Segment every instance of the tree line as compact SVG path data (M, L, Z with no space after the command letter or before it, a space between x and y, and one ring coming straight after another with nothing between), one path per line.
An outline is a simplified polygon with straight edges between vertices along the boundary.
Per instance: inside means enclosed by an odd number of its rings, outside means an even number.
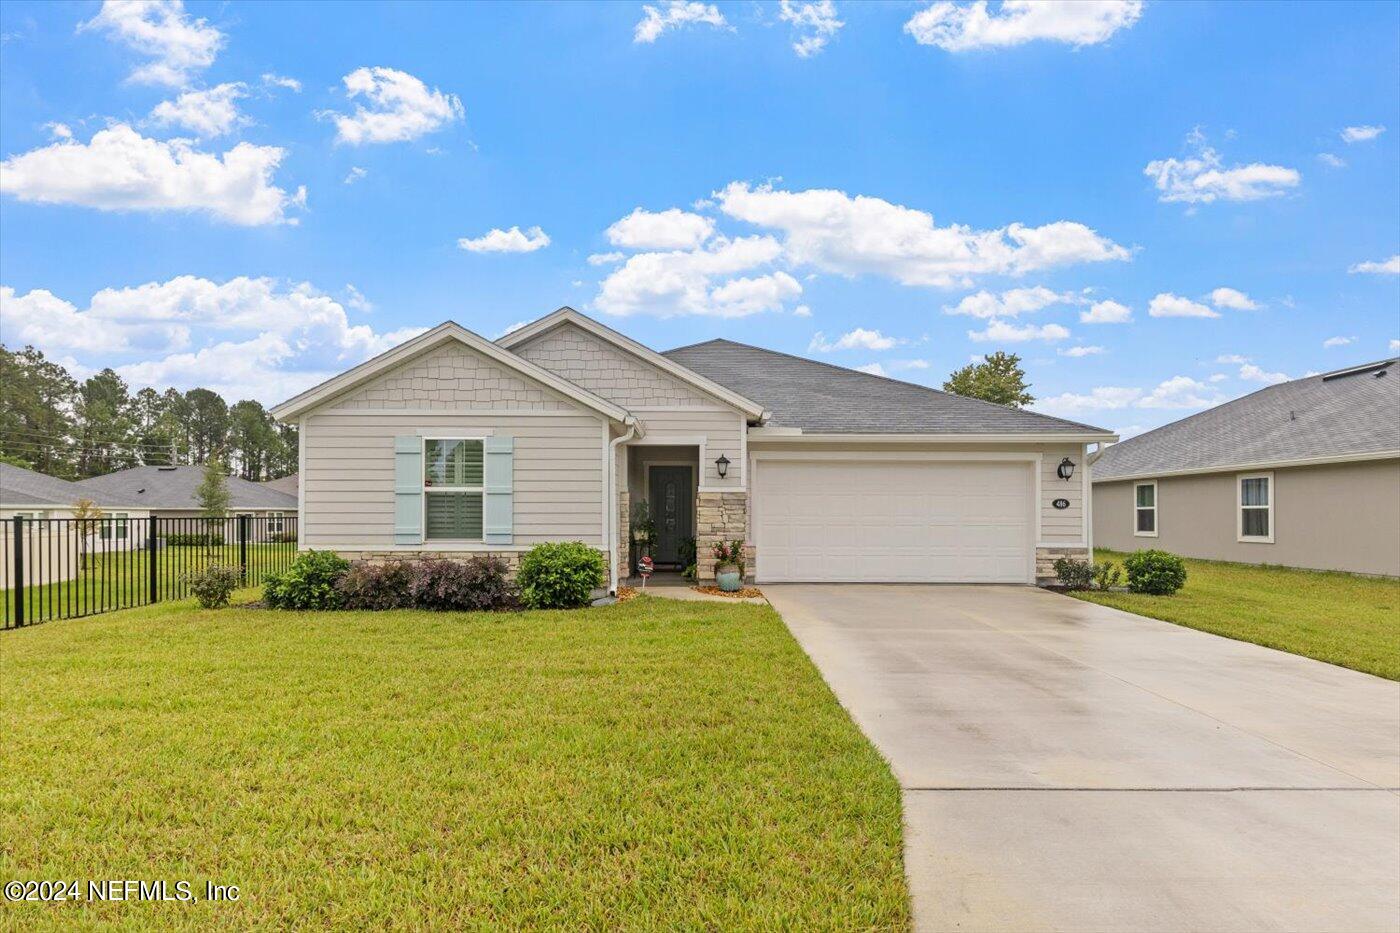
M241 400L229 405L218 393L202 387L189 390L143 388L135 392L109 367L81 381L32 346L13 351L0 343L0 459L59 478L81 479L139 465L171 465L221 462L236 475L252 481L274 479L297 471L298 440L295 426L278 424L256 400Z

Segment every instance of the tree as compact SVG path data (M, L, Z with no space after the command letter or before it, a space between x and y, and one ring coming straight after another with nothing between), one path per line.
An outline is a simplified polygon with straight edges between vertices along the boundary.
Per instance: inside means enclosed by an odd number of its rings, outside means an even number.
M270 469L281 441L275 429L275 423L260 403L250 400L238 401L229 410L230 419L229 442L234 453L239 475L250 481L260 481L271 478Z
M77 473L82 477L102 475L137 464L131 401L127 385L112 369L106 368L85 381L80 387L75 412L76 419L75 432L78 440Z
M212 456L204 463L201 482L196 490L196 498L204 518L211 520L224 518L229 508L230 498L224 466L217 454Z
M1019 355L997 351L984 357L982 362L967 365L953 372L943 386L943 390L959 395L979 399L1015 408L1030 404L1035 400L1029 391Z
M189 433L191 453L196 463L204 463L225 447L229 426L229 413L227 403L216 392L203 388L195 388L186 393L184 398L188 406L187 422Z
M72 507L75 530L78 536L79 558L79 571L85 571L87 566L88 539L94 534L100 531L101 522L104 516L103 510L90 498L80 498Z
M30 345L19 351L10 351L0 344L0 451L34 470L63 478L73 477L71 412L75 403L77 384L62 366L47 360L41 352Z

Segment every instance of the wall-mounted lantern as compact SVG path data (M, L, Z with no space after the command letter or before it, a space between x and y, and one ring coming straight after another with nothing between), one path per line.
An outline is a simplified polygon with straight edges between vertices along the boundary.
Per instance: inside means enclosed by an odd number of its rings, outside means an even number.
M715 462L717 468L718 476L725 479L730 462L727 457L722 454Z
M1067 481L1071 479L1075 470L1075 464L1068 457L1064 457L1057 468L1057 475L1062 479Z

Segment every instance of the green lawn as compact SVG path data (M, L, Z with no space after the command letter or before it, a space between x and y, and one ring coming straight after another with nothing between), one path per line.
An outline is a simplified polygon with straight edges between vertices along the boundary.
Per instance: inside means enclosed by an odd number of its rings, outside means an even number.
M860 734L770 607L640 599L611 607L573 612L507 614L283 613L246 608L207 612L181 602L0 634L0 720L5 742L0 778L0 880L82 878L186 880L240 885L240 902L0 905L0 925L23 927L81 922L139 927L250 926L349 928L905 929L910 917L902 868L900 792L885 762Z
M1274 648L1400 681L1400 581L1338 573L1187 559L1187 583L1175 596L1161 597L1115 592L1075 592L1071 596L1216 634ZM1121 563L1126 554L1096 549L1095 560Z

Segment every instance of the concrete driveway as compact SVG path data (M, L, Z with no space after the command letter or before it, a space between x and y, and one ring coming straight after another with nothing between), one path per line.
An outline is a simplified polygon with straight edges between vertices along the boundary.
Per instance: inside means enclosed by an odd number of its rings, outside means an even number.
M905 793L906 857L917 928L931 930L1400 930L1400 684L1025 587L821 585L767 585L764 591L851 714L891 763Z

